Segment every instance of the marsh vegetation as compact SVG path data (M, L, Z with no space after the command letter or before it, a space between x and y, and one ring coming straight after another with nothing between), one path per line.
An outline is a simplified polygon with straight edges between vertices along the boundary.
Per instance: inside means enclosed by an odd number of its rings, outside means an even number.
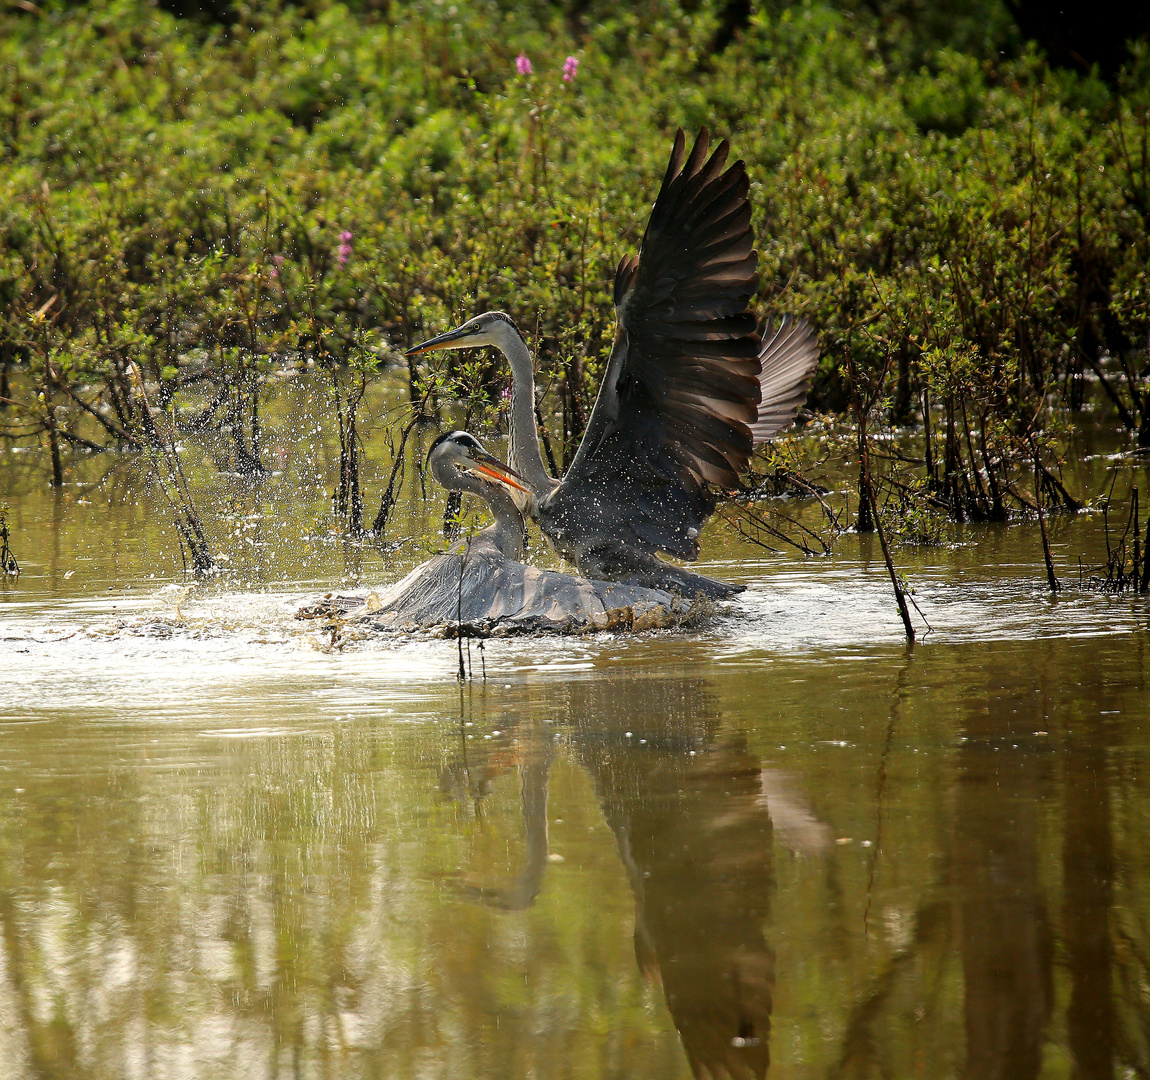
M507 372L490 356L455 353L403 359L400 348L486 308L508 309L532 339L542 392L537 414L549 464L561 469L580 436L614 329L609 282L619 255L635 249L676 126L728 134L753 177L761 281L757 309L802 314L819 330L825 354L809 402L828 452L858 471L858 499L828 517L823 544L839 525L870 529L879 515L895 542L939 539L953 523L1018 520L1040 510L1074 510L1103 493L1072 491L1060 477L1069 433L1084 420L1121 426L1131 450L1149 450L1150 90L1141 46L1113 70L1054 68L995 3L950 4L943 20L918 19L912 5L765 5L748 15L736 5L656 3L623 12L576 4L261 5L219 11L220 22L186 21L144 3L12 8L0 16L0 427L5 438L41 447L58 486L76 455L118 449L152 455L156 477L186 509L176 444L199 429L221 434L220 467L256 479L270 470L261 414L271 387L301 368L321 371L338 464L326 481L338 530L382 535L405 479L413 429L444 414L479 433L502 430ZM384 378L405 388L376 430L385 466L365 473L361 407L368 384ZM208 566L212 554L193 513L179 530L194 566ZM811 463L776 445L758 471L802 475Z

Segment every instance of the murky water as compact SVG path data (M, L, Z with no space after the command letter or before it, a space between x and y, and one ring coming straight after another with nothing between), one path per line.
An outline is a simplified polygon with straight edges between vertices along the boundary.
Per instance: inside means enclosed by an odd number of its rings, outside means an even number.
M829 561L773 556L714 532L707 571L749 583L745 600L694 633L504 640L470 647L471 681L460 687L455 642L423 639L351 641L332 651L326 634L291 617L300 596L351 583L389 581L422 557L440 506L406 505L403 531L421 535L392 557L322 536L323 484L301 516L299 474L211 495L206 511L228 534L234 574L185 593L164 513L124 462L88 461L55 497L33 455L0 455L0 499L9 502L23 577L0 588L0 1075L7 1077L175 1078L940 1077L994 1078L1143 1076L1150 1070L1150 605L1075 589L1048 598L1034 527L967 529L958 548L898 552L933 632L912 649L904 644L876 544L848 537ZM1073 582L1103 544L1097 515L1051 524L1061 576ZM1097 460L1081 485L1096 492L1112 462Z

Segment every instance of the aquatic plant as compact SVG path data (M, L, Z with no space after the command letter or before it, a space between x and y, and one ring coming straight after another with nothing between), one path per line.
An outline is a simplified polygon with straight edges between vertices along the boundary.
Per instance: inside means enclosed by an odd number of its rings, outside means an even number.
M20 573L20 566L10 546L10 527L8 521L9 506L5 503L0 503L0 577L18 577Z

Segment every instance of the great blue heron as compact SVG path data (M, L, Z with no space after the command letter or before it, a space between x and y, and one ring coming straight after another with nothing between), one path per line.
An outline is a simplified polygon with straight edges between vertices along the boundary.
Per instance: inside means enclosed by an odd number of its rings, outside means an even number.
M653 588L602 580L592 580L521 563L525 537L524 518L511 493L524 491L522 477L487 453L479 441L468 432L453 431L434 440L427 459L433 477L448 491L466 492L485 500L493 513L494 523L471 537L456 542L448 552L434 556L381 595L369 597L337 597L300 611L300 618L337 614L382 629L422 629L463 623L482 630L577 632L622 627L643 629L678 624L697 618L703 609L684 604L679 597Z
M699 531L716 505L715 489L735 490L756 442L766 440L792 420L803 402L818 353L815 337L805 322L788 319L760 334L747 305L757 286L746 169L742 160L725 169L728 142L722 141L708 160L709 137L704 129L684 162L685 139L680 129L637 256L623 257L615 274L614 297L618 321L614 345L582 441L562 479L551 478L544 466L534 417L535 387L531 354L512 320L503 312L488 312L408 350L408 354L491 345L503 352L512 370L509 460L532 494L522 503L554 545L588 577L611 579L717 599L742 589L659 560L656 551L689 560L697 559Z

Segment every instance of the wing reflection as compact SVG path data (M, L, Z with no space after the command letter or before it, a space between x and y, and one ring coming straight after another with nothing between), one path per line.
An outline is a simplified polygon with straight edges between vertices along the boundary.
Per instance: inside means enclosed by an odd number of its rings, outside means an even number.
M499 884L484 883L473 875L465 876L459 883L460 890L465 897L499 910L516 911L525 909L533 903L542 885L548 858L547 787L551 758L550 741L536 738L526 743L519 761L520 797L526 844L526 850L522 869L510 882ZM446 770L441 774L440 788L458 799L462 787L467 784L466 771L457 765ZM491 767L485 762L476 781L476 799L485 798L490 789Z
M703 679L616 679L576 681L567 685L557 719L565 720L577 761L593 780L601 811L615 838L635 902L634 943L640 971L660 987L696 1077L741 1080L765 1076L768 1065L775 955L763 934L773 888L771 807L777 807L791 845L808 852L824 850L829 841L828 828L813 818L786 774L764 770L748 752L741 734L721 729L717 702ZM470 873L462 886L469 897L496 908L517 909L532 903L539 890L548 859L546 793L549 752L534 745L520 766L520 798L527 844L523 868L508 883L480 885ZM482 767L476 771L480 791L489 782ZM531 745L523 728L518 741ZM458 777L443 784L459 789Z
M773 888L771 822L763 801L759 763L748 754L741 736L720 732L718 704L703 680L616 679L572 684L567 709L578 759L593 778L604 816L614 835L635 897L635 944L638 963L648 977L658 980L696 1077L763 1077L768 1067L775 957L762 932Z

